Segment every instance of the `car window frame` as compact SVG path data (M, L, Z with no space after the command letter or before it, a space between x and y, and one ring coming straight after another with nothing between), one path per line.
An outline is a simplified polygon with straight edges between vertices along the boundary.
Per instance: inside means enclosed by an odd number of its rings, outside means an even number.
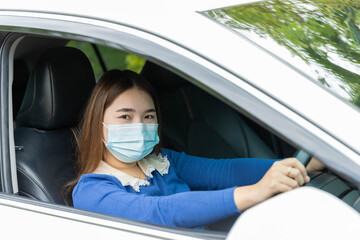
M1 41L0 64L1 62L0 89L1 87L0 98L0 129L1 140L0 144L1 148L0 152L1 180L1 184L2 192L8 193L17 194L18 190L16 168L15 147L13 131L12 104L12 87L11 89L13 78L13 60L16 47L22 38L21 34L19 34L8 32Z

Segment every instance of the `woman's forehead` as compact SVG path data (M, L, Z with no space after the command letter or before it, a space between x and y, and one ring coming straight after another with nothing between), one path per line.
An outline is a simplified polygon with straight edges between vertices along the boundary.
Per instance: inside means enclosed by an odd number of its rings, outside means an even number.
M155 108L154 102L150 94L143 90L136 88L131 88L118 95L114 100L112 104L108 107L110 108L114 110L114 109L125 108L132 108L136 110L140 110L142 109L147 110L150 108Z

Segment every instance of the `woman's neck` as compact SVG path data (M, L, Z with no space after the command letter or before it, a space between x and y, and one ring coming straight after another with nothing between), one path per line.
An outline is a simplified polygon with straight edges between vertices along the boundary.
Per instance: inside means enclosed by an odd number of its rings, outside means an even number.
M135 178L146 179L146 176L145 175L139 166L138 167L137 161L135 162L129 163L123 162L119 160L106 149L107 150L106 152L103 160L108 164L113 167L134 177L136 177Z

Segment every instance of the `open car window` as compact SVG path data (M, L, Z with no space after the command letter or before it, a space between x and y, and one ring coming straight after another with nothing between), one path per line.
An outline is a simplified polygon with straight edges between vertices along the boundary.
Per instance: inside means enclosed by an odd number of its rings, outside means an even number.
M162 66L132 54L105 46L97 45L95 50L93 44L85 42L62 40L56 43L42 38L42 45L35 36L25 40L26 45L19 44L14 61L14 78L30 79L31 72L38 55L29 56L25 53L31 48L31 42L38 44L37 48L42 49L41 53L48 49L64 46L77 48L84 52L90 61L94 73L97 79L107 70L114 68L125 69L130 69L143 75L154 87L159 97L164 125L163 126L164 147L185 152L191 155L216 158L233 158L238 157L253 158L251 157L278 159L293 156L296 150L292 145L278 137L268 130L215 97L186 79ZM350 205L354 205L359 194L354 187L348 185L340 179L336 180L333 185L328 184L334 180L334 175L326 174L318 177L319 183L313 182L313 186L317 187L324 183L323 187L335 195L340 196ZM205 227L206 229L227 232L229 231L236 218L234 218ZM23 92L15 90L13 97L13 104L22 96ZM19 194L28 198L31 193L26 193L20 185ZM16 80L13 86L17 86L19 80ZM13 119L16 123L16 112ZM20 179L19 185L23 184ZM314 178L319 176L314 174ZM21 149L16 149L21 152Z
M96 81L107 70L115 68L122 69L130 69L143 75L154 87L159 97L163 126L163 147L197 156L223 159L228 158L266 158L275 159L288 157L293 155L296 149L261 126L215 97L184 78L160 65L123 51L100 45L95 46L90 43L63 39L57 42L42 37L33 36L24 38L23 43L20 42L15 52L14 67L13 103L23 101L29 78L34 78L33 73L40 55L29 55L29 51L36 47L42 54L50 49L56 49L64 46L78 49L86 55L90 62ZM27 145L38 140L29 138L28 126L34 127L53 134L59 131L58 126L46 129L41 125L29 125L18 122L21 105L13 106L14 110L16 156L19 172L18 171L19 196L28 197L42 201L63 204L60 197L54 198L49 191L49 196L35 196L26 182L27 176L24 172L30 167L29 162L36 161L29 150L35 147ZM205 226L206 229L227 232L229 231L236 218L233 218L211 226ZM44 184L52 184L58 180L49 178L48 183L39 177L38 181ZM64 137L73 137L71 131L68 130ZM40 171L46 171L46 166L42 166ZM77 128L76 124L70 128ZM71 160L75 161L74 155ZM57 191L61 190L59 185ZM48 141L52 141L51 136Z

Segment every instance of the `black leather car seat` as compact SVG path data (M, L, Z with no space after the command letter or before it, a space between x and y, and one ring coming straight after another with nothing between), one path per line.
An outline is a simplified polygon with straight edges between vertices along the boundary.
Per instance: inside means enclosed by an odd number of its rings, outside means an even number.
M90 62L82 52L74 48L61 47L48 50L39 58L32 71L22 104L16 119L15 139L18 183L20 195L47 202L64 204L61 194L62 187L75 176L74 152L75 146L74 136L71 128L77 125L83 109L87 101L95 82L93 71Z
M147 62L143 69L141 74L153 85L158 94L163 122L163 136L165 147L169 147L178 151L183 151L189 154L204 157L223 158L246 157L269 158L276 158L278 157L274 152L262 139L247 123L244 118L233 109L211 95L175 74L151 62Z
M14 71L12 89L13 109L13 118L15 121L17 113L20 109L23 99L28 81L29 80L30 72L25 62L26 61L20 60L19 59L14 61Z

